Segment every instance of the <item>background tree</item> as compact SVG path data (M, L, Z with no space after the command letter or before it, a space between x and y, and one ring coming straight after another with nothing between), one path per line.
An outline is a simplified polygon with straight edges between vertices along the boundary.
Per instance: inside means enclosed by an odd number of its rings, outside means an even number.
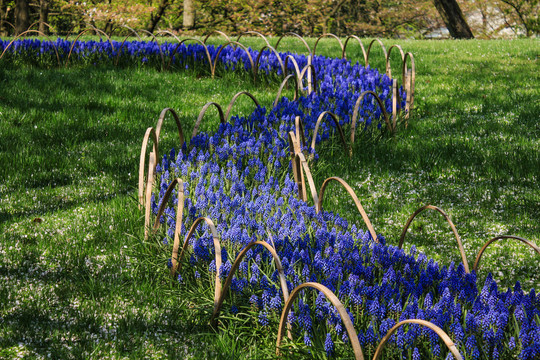
M434 4L446 25L446 26L449 31L451 36L455 38L466 39L475 38L456 0L433 0Z
M17 35L27 30L30 25L30 19L28 1L26 0L16 0L14 17L15 15L15 31Z
M540 7L540 0L501 0L499 1L505 5L501 8L506 14L513 15L517 23L523 27L527 37L540 33L540 21L539 17Z

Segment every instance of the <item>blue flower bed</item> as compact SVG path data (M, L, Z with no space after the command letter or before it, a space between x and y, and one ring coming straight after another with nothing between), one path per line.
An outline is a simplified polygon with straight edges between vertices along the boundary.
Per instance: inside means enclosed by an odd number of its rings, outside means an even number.
M191 144L191 151L185 145L177 155L174 151L163 158L157 170L160 183L153 199L154 215L169 184L176 177L183 178L185 189L184 220L181 231L184 235L198 217L207 216L214 221L221 239L223 263L219 274L224 280L241 248L255 240L269 241L270 236L284 268L289 291L304 282L319 282L334 292L347 307L365 354L372 354L380 340L393 325L404 319L421 319L433 322L448 333L466 359L537 359L540 354L540 297L533 291L525 295L518 282L513 290L500 291L490 275L483 285L477 283L476 273L466 274L462 264L442 266L412 249L410 253L385 244L383 236L375 243L368 232L351 225L337 214L326 212L316 213L315 208L296 198L297 184L288 176L289 162L288 144L284 141L286 133L293 125L291 116L283 116L280 124L273 113L288 112L296 106L286 101L268 114L260 108L247 118L234 118L231 124L221 125L216 134L200 134ZM278 319L284 304L277 271L273 266L270 254L262 248L251 248L232 281L230 312L252 311L260 326L268 326L270 318ZM348 342L347 337L337 312L321 295L314 297L307 297L300 301L289 318L297 335L309 346L317 339L326 339L324 346L328 356L335 355L338 348L334 342ZM400 328L386 349L385 357L400 359L409 353L415 358L446 358L446 348L432 331L413 325L406 329ZM216 271L212 237L205 225L201 225L197 236L191 239L190 271L182 273L178 281L211 283L208 279ZM163 243L167 244L174 234L176 201L172 199L162 220L169 228Z

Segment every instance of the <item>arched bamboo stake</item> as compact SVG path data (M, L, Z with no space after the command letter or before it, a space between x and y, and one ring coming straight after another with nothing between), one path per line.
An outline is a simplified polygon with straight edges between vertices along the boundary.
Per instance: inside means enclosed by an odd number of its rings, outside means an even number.
M284 80L282 82L279 89L275 100L274 101L272 106L275 107L278 103L280 99L282 92L284 88L288 83L289 79L293 79L295 83L295 87L294 89L295 91L293 101L296 101L298 97L299 92L299 88L297 79L295 75L291 74L286 76Z
M351 155L351 149L347 145L341 126L337 117L337 116L329 111L323 111L319 116L316 123L312 138L312 143L311 141L310 149L315 150L316 140L319 128L321 123L324 118L325 120L325 115L329 115L332 120L333 120L335 125L338 130L341 139L343 144L344 150L350 153Z
M162 69L166 68L165 67L165 60L163 51L161 46L156 36L152 33L144 29L140 29L139 31L144 33L148 35L152 38L153 41L151 42L155 42L157 44L160 54L160 56L162 60Z
M319 203L319 200L316 187L310 170L307 161L304 156L304 154L300 152L301 153L296 153L295 158L295 163L297 167L296 173L301 175L301 179L296 179L297 183L300 181L302 182L302 188L303 192L300 194L303 201L307 201L306 189L304 177L307 178L311 193L314 204L315 205Z
M96 35L97 35L100 37L100 41L103 39L102 36L103 33L109 40L111 38L103 31L97 28L97 27L90 23L87 22L85 23L88 28L88 25L91 29L90 30L94 31Z
M156 167L157 161L157 156L153 151L150 155L148 170L148 175L146 187L145 215L145 224L144 239L147 240L148 238L150 228L151 208L151 200L152 190L154 182L154 172Z
M11 27L15 32L16 30L16 29L15 25L10 22L6 20L3 20L3 24L7 24L7 25L11 26Z
M232 108L236 101L241 95L245 95L252 99L256 107L260 107L259 103L253 95L246 91L242 91L238 93L234 95L234 96L231 100L227 108L225 115L225 122L229 122L229 118Z
M232 41L227 34L221 31L217 30L212 30L211 32L206 35L203 41L203 43L207 44L206 43L206 42L212 34L216 33L226 38L226 40L228 43L232 42Z
M244 32L238 36L236 42L240 42L240 39L245 35L251 34L260 37L264 40L268 47L272 47L271 46L268 40L262 33L255 31L246 31Z
M199 114L193 130L192 137L191 136L192 139L197 135L200 125L205 114L209 107L213 105L217 108L219 114L220 122L222 124L226 123L225 117L224 116L223 111L220 105L214 102L210 102L206 104L205 104Z
M168 34L174 37L178 42L177 46L175 48L171 54L169 55L170 57L166 70L168 70L172 64L173 58L182 44L188 41L194 41L202 45L204 48L210 68L210 69L212 73L212 61L211 56L205 43L200 40L196 38L187 38L183 40L181 40L174 34L169 31L163 30L157 33L159 34Z
M217 304L214 308L213 314L211 320L211 324L214 325L219 315L221 307L223 303L228 290L232 282L233 277L240 265L247 252L253 247L259 245L264 247L271 253L277 268L280 280L280 284L283 294L284 303L288 301L289 295L285 275L279 256L273 247L265 241L252 241L246 245L246 247L239 253L234 262L223 286L222 291L216 304ZM290 335L291 339L292 335Z
M136 36L139 41L142 41L137 31L130 27L126 25L120 24L113 28L110 33L112 37L112 35L117 29L124 28L128 30L133 34Z
M343 48L342 55L343 60L344 59L347 59L346 53L346 49L349 42L349 40L354 39L357 41L361 48L364 60L364 62L367 62L367 56L366 51L361 40L358 36L354 35L351 35L346 38Z
M217 64L220 55L224 48L230 45L232 45L235 50L237 48L233 45L236 45L240 47L245 51L247 55L251 65L254 78L254 82L256 82L257 70L255 66L255 64L251 55L248 49L243 45L237 42L231 41L222 46L218 51L215 58L214 59L213 65L211 67L212 78L214 78Z
M66 41L68 41L69 37L73 34L75 29L77 26L78 25L73 25L67 33L64 39Z
M179 178L175 178L168 187L162 199L161 205L158 211L156 218L153 229L155 233L159 227L160 223L160 219L163 214L168 202L170 196L177 184L178 186L178 202L177 206L175 227L173 249L171 258L172 264L171 271L171 275L173 278L176 274L178 266L178 252L180 241L180 237L182 224L184 205L185 198L183 181Z
M298 34L293 32L288 32L284 34L278 39L278 40L275 46L276 51L282 39L288 35L292 35L292 36L297 38L301 40L304 46L306 47L308 54L310 54L312 53L311 49L304 38Z
M217 301L221 293L222 288L220 278L220 268L222 264L221 251L220 239L215 226L211 219L204 217L198 217L193 224L190 229L185 239L178 259L173 259L172 261L176 260L178 264L177 269L178 273L181 269L181 261L188 245L189 244L189 240L197 228L200 223L205 222L209 227L213 237L215 256L216 273L215 280L214 305L214 310L217 306Z
M54 43L47 35L42 32L38 30L27 30L14 37L4 49L1 55L0 56L0 60L1 60L6 52L12 45L16 40L25 35L29 33L36 33L42 36L46 37L53 47L54 50L57 58L58 66L61 66L61 63L57 47Z
M73 42L65 62L65 64L66 68L68 64L73 50L78 39L85 33L91 31L95 31L101 34L105 35L114 53L115 49L114 46L110 38L106 33L101 30L94 27L93 29L86 29L79 33Z
M258 69L260 64L260 60L262 56L263 50L268 49L273 52L276 56L278 60L284 79L286 76L286 70L283 62L279 54L274 48L269 45L267 45L262 47L258 54L256 58L255 65L255 76L259 75L258 74Z
M462 244L460 237L455 226L446 213L441 209L435 206L431 205L425 205L417 210L411 215L402 231L399 242L398 248L401 249L408 229L410 225L416 216L422 212L427 209L434 210L438 212L446 219L450 226L453 232L456 239L466 273L470 273L468 264L467 260Z
M286 76L288 73L288 65L289 61L291 61L294 67L297 77L298 82L302 81L301 80L301 72L298 64L296 60L291 54L285 56L284 63L285 72L284 73Z
M144 135L141 149L139 167L138 193L139 203L139 209L141 209L144 204L144 198L143 200L144 192L144 176L146 155L146 151L149 139L152 138L153 142L153 154L155 154L155 157L158 158L158 139L154 128L149 127Z
M409 125L408 124L408 119L412 110L414 101L415 83L415 66L414 57L412 53L408 52L405 55L402 66L402 82L405 87L407 93L406 104L405 111L406 109L405 119L406 121L405 126ZM411 69L407 71L407 59L410 59Z
M375 92L368 90L363 92L362 92L356 102L353 110L353 114L351 122L351 134L350 138L351 148L351 157L352 155L352 145L354 145L356 124L358 119L360 106L362 105L363 98L367 95L372 95L375 99L380 108L385 120L387 126L392 132L393 129L389 118L382 101Z
M167 113L170 113L173 117L175 121L178 130L179 140L180 142L179 147L181 148L185 140L180 120L176 112L171 108L164 108L160 114L155 130L157 140L159 141L159 139L163 122Z
M299 160L296 155L301 153L301 149L298 137L296 136L294 132L290 131L288 134L289 145L289 149L291 157L291 163L293 171L293 176L298 188L299 198L304 201L307 201L307 195L305 185L304 173L301 168Z
M121 52L125 44L125 43L130 36L129 34L125 36L118 50L117 49L117 54L115 62L116 67L118 64ZM119 25L111 31L111 36L114 31L115 30L119 28L125 28L135 34L139 41L141 41L141 39L137 32L133 29L125 25Z
M391 67L390 61L391 59L391 55L392 49L396 48L400 51L401 59L402 63L403 63L405 56L404 52L401 47L400 45L392 45L388 50L386 56L386 64L385 69L386 73L389 78L392 78Z
M493 238L484 244L484 245L479 252L474 263L473 268L474 271L478 271L479 266L481 258L484 252L493 242L504 239L516 239L532 248L539 256L540 254L540 247L528 240L517 236L507 235L503 235Z
M393 133L395 130L397 125L398 109L400 109L400 105L398 88L397 81L396 79L392 79L392 94L393 92L392 101L392 123L391 132Z
M344 46L341 40L335 34L329 33L325 33L318 37L314 45L313 51L312 52L312 56L315 56L316 52L317 45L321 38L327 37L331 37L337 40L340 46L340 48L343 55L344 50Z
M322 210L322 206L324 197L325 190L329 183L333 181L338 183L343 186L349 194L353 200L365 223L374 241L378 242L376 233L366 213L354 191L347 182L342 179L338 177L331 177L326 179L323 183L319 192L319 201L316 205L316 210L318 214Z
M43 24L49 28L49 30L52 30L55 35L58 36L58 32L52 26L46 22L41 23ZM36 21L29 26L27 30L33 29L31 28L40 22L38 21Z
M456 360L463 360L460 353L451 339L441 328L430 322L424 320L412 319L404 320L393 326L387 333L383 338L379 344L374 355L373 360L377 360L381 358L382 352L386 344L390 338L397 329L405 324L415 324L423 326L428 328L435 332L443 341L452 354Z
M386 49L384 45L380 39L376 38L369 43L368 48L366 52L366 61L365 66L366 68L369 64L369 57L372 46L375 42L379 42L378 43L382 49L384 55L385 65L388 57Z
M304 129L302 121L300 117L301 116L296 116L295 119L295 135L296 137L299 141L301 146L304 147L306 146L306 142L304 134Z
M300 83L307 72L308 86L308 94L310 94L314 91L317 91L318 87L317 86L317 81L316 70L313 64L312 63L308 63L303 69L301 72L300 77ZM310 62L311 60L311 56L308 60Z
M281 315L280 322L278 330L276 346L276 356L280 357L280 349L283 333L290 309L292 308L293 302L299 294L302 289L307 288L312 288L323 293L325 296L337 310L342 320L346 330L354 352L356 360L363 360L364 358L357 334L355 330L352 322L344 306L333 292L323 285L315 282L307 282L298 286L291 292L290 296L285 305Z

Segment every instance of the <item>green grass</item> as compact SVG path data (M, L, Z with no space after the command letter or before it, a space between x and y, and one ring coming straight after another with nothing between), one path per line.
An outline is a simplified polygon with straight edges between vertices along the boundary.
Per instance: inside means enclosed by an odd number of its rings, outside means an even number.
M151 69L77 68L43 70L25 67L18 69L0 68L0 264L0 358L14 358L20 353L29 357L78 358L189 358L257 358L272 357L276 326L266 332L250 317L224 321L217 332L205 324L211 315L211 289L180 285L169 280L165 262L168 256L157 239L143 242L143 220L135 199L140 143L147 127L154 126L161 110L169 106L178 112L187 137L204 103L214 101L226 106L236 91L249 90L267 107L273 101L279 84L253 85L249 78L227 75L215 80L187 73L159 72ZM340 155L339 143L322 145L322 161L313 169L318 187L326 176L339 175L353 186L377 231L385 235L389 244L397 244L404 222L415 209L426 204L438 205L449 214L462 238L470 265L481 245L495 235L512 234L540 243L540 192L537 187L540 173L540 79L537 40L511 41L397 41L406 50L415 54L417 78L415 109L408 128L378 142L360 140L351 159ZM526 289L539 288L538 257L523 245L510 241L489 248L483 258L481 276L491 270L504 288L519 279ZM444 263L460 260L449 225L436 213L425 213L416 219L405 241ZM361 225L361 219L343 191L333 186L325 201L325 209L334 210ZM161 153L177 143L175 124L169 117L162 132ZM325 40L317 48L317 53L339 55L337 43ZM254 109L250 99L240 98L232 113L247 114ZM202 130L216 129L218 121L215 109L206 114ZM291 41L279 49L303 52L299 42ZM348 49L349 58L359 59L357 44ZM380 55L375 47L372 63L381 69ZM262 46L260 39L244 39L255 48ZM394 74L398 70L397 52L392 54ZM387 47L396 41L386 40Z

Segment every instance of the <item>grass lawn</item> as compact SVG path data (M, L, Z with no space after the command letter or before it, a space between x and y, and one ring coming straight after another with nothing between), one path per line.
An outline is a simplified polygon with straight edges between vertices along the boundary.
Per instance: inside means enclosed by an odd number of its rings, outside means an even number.
M269 107L280 84L272 83L253 85L248 76L223 75L219 80L186 72L159 72L152 69L81 68L76 66L66 69L0 68L0 279L0 359L19 356L63 358L257 358L272 356L276 335L258 327L252 318L230 321L217 332L206 325L212 300L211 289L184 288L169 279L166 264L168 255L158 241L143 242L143 216L137 207L136 192L139 152L145 129L155 124L162 108L171 107L179 113L185 134L190 134L201 107L210 100L226 106L234 94L245 89L255 95L260 103ZM396 244L410 214L424 204L438 205L449 214L462 238L470 265L484 242L497 235L517 235L540 244L540 122L539 41L386 41L387 46L396 42L415 55L417 76L415 108L407 129L401 127L396 136L375 142L365 139L357 144L352 159L337 154L339 147L327 144L314 171L317 185L328 176L341 176L354 187L377 232L384 234L389 244ZM537 255L515 240L491 246L482 259L481 277L491 271L504 288L519 280L525 289L540 289ZM460 260L454 237L444 218L433 212L418 216L404 241L444 264ZM336 194L326 197L325 208L333 210L364 227L356 210L343 191L332 187ZM161 153L175 146L175 124L169 118L162 132ZM241 98L232 113L247 115L254 109L250 99ZM316 53L339 56L338 45L324 40ZM216 129L219 120L212 111L205 116L204 130ZM299 42L290 42L279 48L303 52ZM357 45L348 49L348 57L360 61ZM257 49L263 45L258 39L245 39ZM392 69L399 69L396 51ZM382 63L373 61L380 70Z

